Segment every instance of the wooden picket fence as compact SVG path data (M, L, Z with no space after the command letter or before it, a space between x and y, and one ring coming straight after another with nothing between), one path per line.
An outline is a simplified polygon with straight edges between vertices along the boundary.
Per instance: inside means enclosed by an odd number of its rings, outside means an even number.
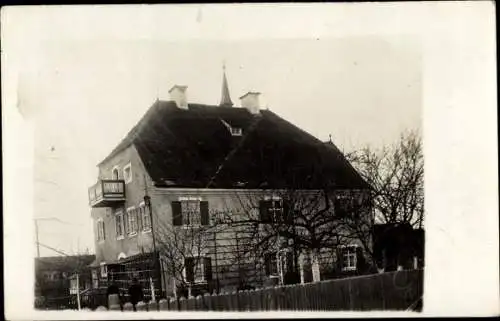
M228 293L224 293L187 298L171 299L148 303L140 302L136 305L137 311L259 311L282 310L324 311L361 310L407 310L422 298L423 292L423 270L405 270L340 279L295 285L291 285ZM129 302L123 306L123 311L132 311L133 307ZM120 310L120 305L114 305L108 310ZM106 310L103 306L97 310Z

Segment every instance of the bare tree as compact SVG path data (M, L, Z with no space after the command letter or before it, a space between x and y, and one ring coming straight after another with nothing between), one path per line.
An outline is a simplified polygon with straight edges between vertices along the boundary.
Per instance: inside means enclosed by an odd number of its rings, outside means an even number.
M422 141L420 135L413 130L402 134L399 141L394 145L377 150L367 147L346 155L350 161L371 187L373 202L377 223L406 223L416 228L423 227L424 209L424 196L423 189L424 169L423 164Z
M159 222L156 229L157 241L157 247L163 262L163 271L168 275L170 282L169 282L174 295L188 296L200 275L204 278L207 273L206 269L211 268L206 265L211 263L205 262L208 247L207 228L201 225L185 226L175 226L166 222ZM205 283L210 280L204 280Z
M247 243L243 250L248 257L259 258L265 257L266 253L273 252L279 253L285 250L290 254L287 259L288 270L298 276L300 263L299 258L301 254L306 254L311 256L314 265L318 265L320 256L326 252L331 258L334 251L338 249L343 245L351 244L355 238L359 236L361 232L368 233L372 222L369 208L366 208L368 195L364 190L349 190L329 188L319 190L288 189L284 190L268 190L257 193L236 194L240 209L237 215L228 209L227 214L221 221L233 228L242 227L251 242ZM347 223L352 221L365 223L361 227L353 232ZM281 259L278 253L276 261ZM366 244L367 249L371 244Z

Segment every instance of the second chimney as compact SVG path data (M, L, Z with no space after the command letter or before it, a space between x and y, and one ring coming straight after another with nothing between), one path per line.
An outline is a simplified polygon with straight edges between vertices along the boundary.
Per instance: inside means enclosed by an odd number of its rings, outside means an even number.
M259 97L260 93L258 92L249 92L244 95L240 97L241 105L242 107L246 108L253 114L257 114L260 112Z
M169 91L170 96L171 100L175 101L176 104L178 108L187 109L188 109L188 105L187 101L186 92L187 86L174 85Z

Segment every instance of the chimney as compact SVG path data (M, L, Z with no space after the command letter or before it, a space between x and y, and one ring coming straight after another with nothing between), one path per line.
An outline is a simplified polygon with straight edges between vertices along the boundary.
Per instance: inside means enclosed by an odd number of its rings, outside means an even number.
M188 109L188 105L187 101L186 92L187 86L174 85L169 91L170 96L172 101L176 101L175 102L178 108L187 109Z
M258 114L260 109L259 102L259 97L260 93L258 92L249 92L244 95L240 97L241 102L241 106L248 109L252 114Z

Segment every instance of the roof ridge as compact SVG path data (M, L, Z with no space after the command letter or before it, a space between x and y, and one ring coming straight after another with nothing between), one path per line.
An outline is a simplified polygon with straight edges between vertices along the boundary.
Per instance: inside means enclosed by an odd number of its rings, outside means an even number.
M135 138L138 136L141 124L145 123L151 116L155 108L159 108L161 101L156 99L155 101L146 112L134 126L128 132L125 136L107 156L102 160L98 164L98 166L102 164L111 158L119 152L132 144Z

